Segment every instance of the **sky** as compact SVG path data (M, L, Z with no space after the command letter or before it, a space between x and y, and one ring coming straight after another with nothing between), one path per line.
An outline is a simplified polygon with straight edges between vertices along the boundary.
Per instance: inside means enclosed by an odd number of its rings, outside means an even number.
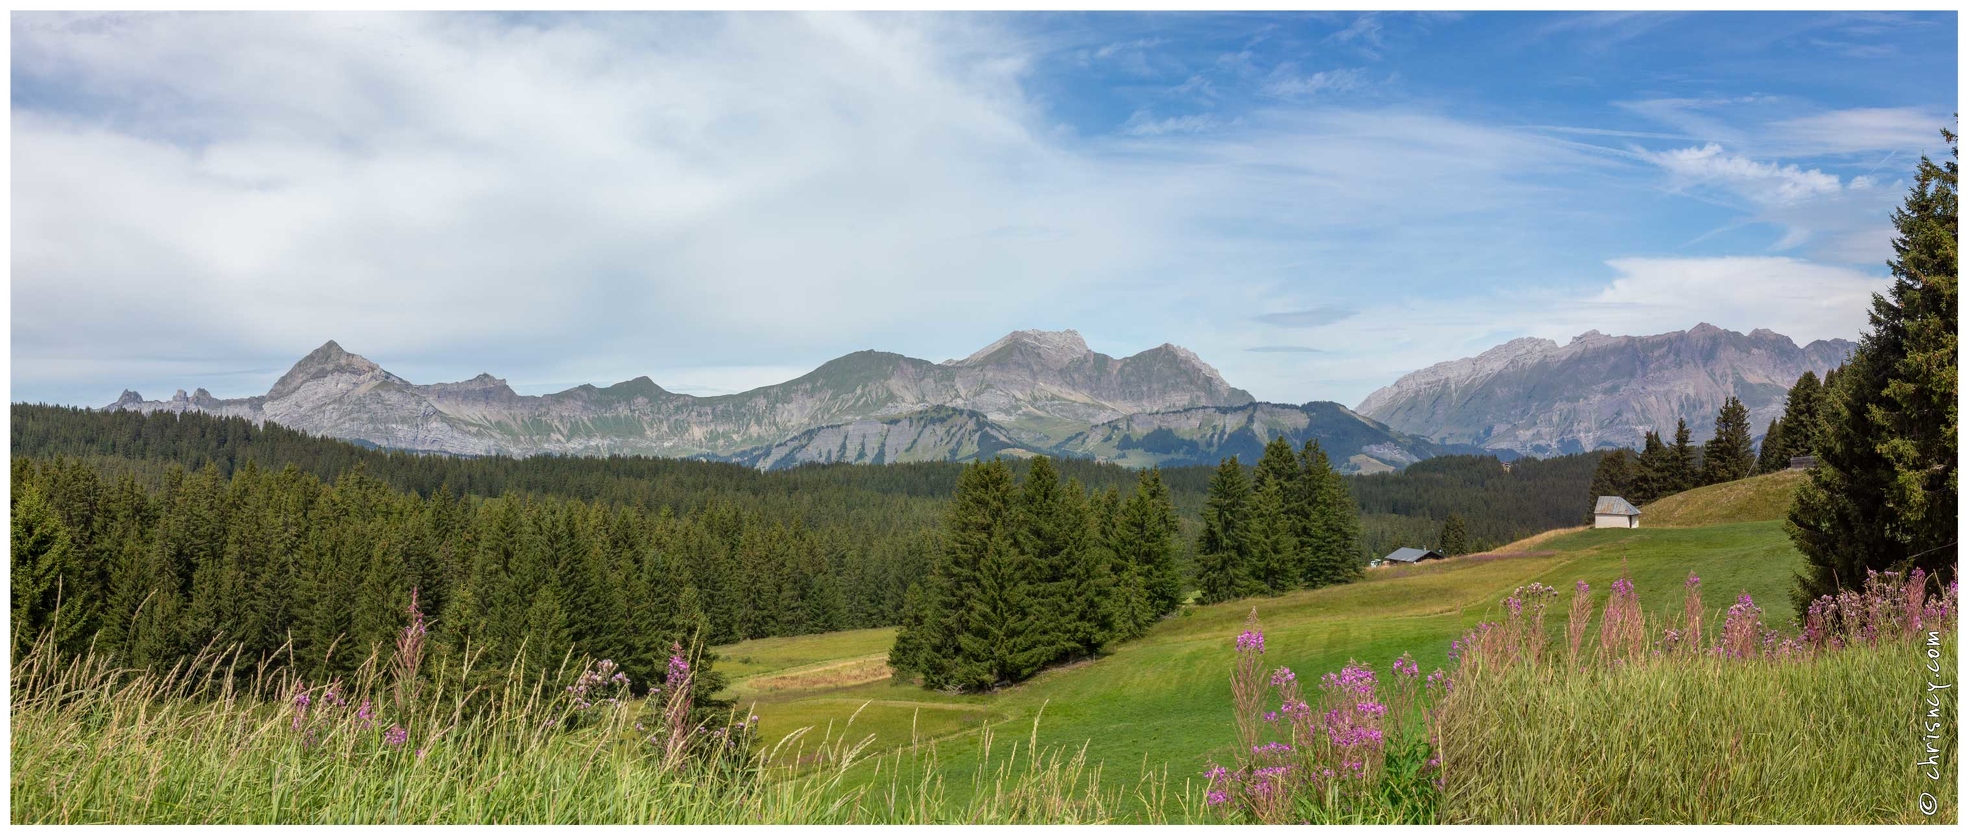
M1094 350L1121 357L1168 342L1188 347L1261 400L1355 402L1404 373L1520 337L1663 333L1708 323L1808 340L1860 336L1868 295L1886 286L1892 222L1919 156L1948 154L1938 130L1956 124L1957 25L1954 13L985 14L182 15L14 13L12 21L12 400L103 406L128 387L154 399L202 386L221 398L261 394L298 358L329 339L417 383L459 380L487 371L529 395L647 375L669 390L715 395L785 381L852 350L879 349L937 361L963 357L1013 329L1077 329Z

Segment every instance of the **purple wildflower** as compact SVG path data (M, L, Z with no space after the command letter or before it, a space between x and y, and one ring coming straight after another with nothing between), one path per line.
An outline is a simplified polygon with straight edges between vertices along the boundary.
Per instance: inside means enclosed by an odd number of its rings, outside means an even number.
M408 730L399 725L392 725L386 732L384 738L384 742L393 747L399 747L405 744L408 738Z
M1264 635L1259 631L1247 630L1240 634L1236 641L1237 649L1241 651L1249 651L1264 652Z

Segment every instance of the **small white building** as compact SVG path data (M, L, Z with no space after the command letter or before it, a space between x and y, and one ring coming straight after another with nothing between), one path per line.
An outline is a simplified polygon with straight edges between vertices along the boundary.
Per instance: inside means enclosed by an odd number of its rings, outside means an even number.
M1621 497L1613 496L1600 496L1597 500L1594 510L1594 528L1638 528L1641 511Z

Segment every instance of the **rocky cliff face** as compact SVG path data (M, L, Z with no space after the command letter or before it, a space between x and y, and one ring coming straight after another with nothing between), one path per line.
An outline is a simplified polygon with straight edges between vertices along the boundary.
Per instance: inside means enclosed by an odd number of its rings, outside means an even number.
M1297 449L1309 440L1318 440L1335 468L1345 472L1381 472L1403 468L1413 462L1443 454L1479 451L1431 443L1427 440L1403 434L1333 402L1313 402L1299 406L1260 402L1232 407L1200 407L1132 415L1099 424L1067 439L1056 448L1060 454L1111 461L1137 467L1213 464L1234 455L1247 464L1255 464L1270 439L1282 435Z
M1397 430L1441 442L1545 455L1619 446L1639 447L1646 430L1672 433L1678 419L1687 421L1697 442L1712 435L1715 415L1725 399L1735 395L1749 408L1753 432L1759 432L1782 411L1785 392L1805 370L1822 373L1844 362L1857 345L1847 340L1821 340L1799 347L1790 338L1765 329L1742 334L1703 323L1690 330L1650 336L1608 336L1592 330L1563 345L1533 337L1514 340L1473 357L1441 363L1405 376L1364 399L1356 410Z
M147 401L129 391L108 409L198 411L265 420L327 436L363 441L394 448L468 454L629 454L728 457L770 448L812 429L914 415L940 407L979 413L1013 446L1043 448L1091 424L1142 411L1251 403L1251 395L1228 385L1215 370L1187 350L1169 344L1119 360L1090 350L1076 332L1016 331L966 359L939 364L891 353L864 351L838 358L795 380L734 395L702 398L668 392L644 376L603 388L587 385L544 396L519 396L501 380L485 374L463 382L416 385L329 341L296 364L265 396L219 400L203 390L166 401Z

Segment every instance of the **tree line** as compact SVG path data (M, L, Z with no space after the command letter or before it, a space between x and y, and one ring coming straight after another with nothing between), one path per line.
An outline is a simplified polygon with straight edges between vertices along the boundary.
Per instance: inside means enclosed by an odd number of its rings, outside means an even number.
M1213 603L1261 594L1276 594L1295 588L1314 588L1352 581L1361 576L1367 558L1362 550L1359 512L1347 483L1334 470L1319 443L1309 440L1296 456L1289 441L1280 435L1267 444L1249 480L1235 456L1222 461L1211 483L1203 512L1202 530L1196 542L1196 580L1202 603Z
M1034 457L1021 483L1002 459L966 466L945 513L941 541L928 576L911 588L888 663L902 677L919 677L926 688L980 690L1021 681L1050 665L1092 657L1111 644L1140 635L1153 622L1176 609L1184 596L1176 513L1158 469L1144 470L1125 499L1116 487L1092 494L1077 479L1062 480L1048 457Z
M1678 419L1672 445L1653 430L1645 432L1643 448L1638 454L1624 447L1603 455L1594 473L1589 492L1590 496L1620 496L1639 506L1693 488L1745 478L1758 472L1759 454L1750 432L1747 408L1734 396L1728 397L1718 411L1712 437L1698 448L1691 443L1687 422ZM1590 505L1586 518L1591 520Z

